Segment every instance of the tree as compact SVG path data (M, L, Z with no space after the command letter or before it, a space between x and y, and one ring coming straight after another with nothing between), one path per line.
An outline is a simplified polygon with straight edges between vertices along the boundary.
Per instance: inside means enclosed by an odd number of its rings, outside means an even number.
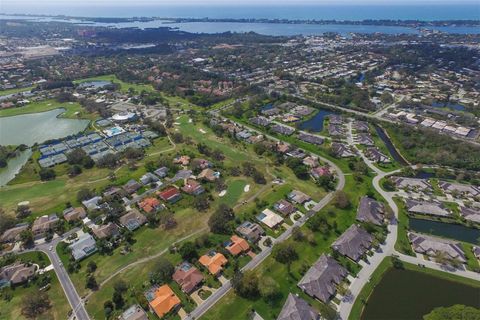
M224 204L220 204L218 208L211 216L208 221L208 224L210 228L211 232L219 234L230 234L232 230L231 222L234 220L234 213L232 209L228 205Z
M480 320L480 309L474 308L474 307L457 304L449 307L438 307L432 310L430 313L423 316L423 320L459 320L463 319L474 320Z
M125 302L124 301L122 293L118 291L114 291L112 298L113 303L115 304L115 309L121 309L123 306Z
M18 205L16 209L16 217L19 219L23 219L30 215L31 213L31 211L28 205Z
M95 262L94 261L90 261L87 265L87 272L90 273L94 273L97 268L97 266Z
M195 197L193 201L193 206L199 211L206 211L210 206L210 202L208 196L209 195L203 194L202 195Z
M40 179L43 181L46 181L55 179L56 175L55 171L53 169L49 168L42 168L39 172Z
M232 286L235 292L240 296L245 298L254 299L259 296L259 278L256 272L252 270L249 270L244 273L239 271L235 273L232 279Z
M198 258L198 254L194 244L191 242L186 242L180 247L179 252L180 254L184 260L190 260Z
M74 165L70 167L69 167L68 171L68 175L72 177L76 176L82 173L82 170L80 166L78 165Z
M119 280L115 282L113 286L115 291L117 291L123 294L124 293L128 290L128 285L123 280Z
M98 167L103 168L107 168L111 169L115 168L119 160L119 156L117 154L113 154L109 153L110 154L107 154L98 160L97 165Z
M165 258L161 257L157 260L157 261L155 266L153 270L150 274L150 282L153 284L163 284L169 282L174 272L174 267L170 261Z
M93 274L88 274L86 280L86 288L93 290L96 290L98 287L98 285L95 278Z
M24 316L28 318L36 319L42 314L46 312L51 306L50 301L48 295L44 292L34 291L29 293L28 293L23 297L22 302L22 306L21 311Z
M334 203L337 208L341 209L345 209L349 207L350 206L350 202L345 192L340 190L338 191L336 191L334 195Z
M20 239L22 243L23 246L27 248L32 247L34 243L34 239L32 231L28 230L23 230L20 234Z
M67 156L66 154L68 163L72 165L79 165L83 164L84 160L84 159L88 157L87 153L82 149L81 148L77 148L67 154Z
M95 196L95 193L89 189L83 188L77 192L77 200L80 202L90 199Z
M298 255L295 249L292 244L286 243L280 243L280 244L274 247L273 254L275 260L288 266L294 261L298 259Z

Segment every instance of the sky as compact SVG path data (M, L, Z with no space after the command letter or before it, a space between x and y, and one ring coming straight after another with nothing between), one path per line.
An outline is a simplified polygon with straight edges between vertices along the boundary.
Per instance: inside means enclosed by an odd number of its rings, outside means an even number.
M342 5L370 5L374 4L379 5L399 5L403 4L407 5L418 4L479 4L478 0L0 0L0 12L2 8L17 7L39 6L46 7L91 7L114 6L173 6L189 5L206 6L210 5L233 6L259 5L260 6L283 5L325 5L329 4Z

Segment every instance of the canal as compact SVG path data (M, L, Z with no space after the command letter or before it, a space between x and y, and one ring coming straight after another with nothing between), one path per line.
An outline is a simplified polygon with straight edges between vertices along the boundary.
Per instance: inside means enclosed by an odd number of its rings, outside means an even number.
M320 132L323 130L324 126L324 122L326 118L330 115L336 114L337 113L327 110L321 109L311 118L303 122L299 123L298 128L298 129L311 132Z
M459 224L453 224L423 219L411 218L409 220L409 226L412 231L443 237L474 244L479 244L480 234L480 229L472 228L467 227Z
M447 307L457 304L461 304L478 308L480 307L480 288L463 284L433 276L422 272L391 268L384 275L380 282L375 288L368 300L361 317L362 320L422 320L424 315L428 314L435 308L444 306Z
M402 165L405 166L409 165L407 161L401 156L397 150L384 130L380 127L376 125L375 124L375 128L376 132L380 138L384 143L393 159Z

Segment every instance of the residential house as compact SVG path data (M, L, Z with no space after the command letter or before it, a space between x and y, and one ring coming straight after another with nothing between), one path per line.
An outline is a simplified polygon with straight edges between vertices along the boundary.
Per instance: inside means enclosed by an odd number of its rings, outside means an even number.
M332 124L340 125L343 124L344 121L342 116L334 114L330 114L332 115L329 115L329 122Z
M307 302L296 295L289 293L286 301L277 319L278 320L319 320L320 316L318 312L313 309Z
M163 191L158 193L159 197L164 201L168 201L170 203L174 203L180 200L182 196L181 195L180 191L176 188L172 186L173 187L167 188L167 189Z
M98 196L96 196L92 198L87 200L82 201L82 204L89 210L94 210L99 208L99 203L102 199L102 197Z
M362 145L369 146L374 146L374 141L370 134L368 133L359 133L357 136L357 142Z
M155 313L160 319L165 315L177 309L180 305L181 301L175 294L171 288L166 284L157 288L153 288L146 293L146 297L150 307L151 311Z
M397 188L400 189L419 191L423 191L423 192L432 190L432 187L428 181L429 180L416 178L400 177L394 176L390 178Z
M446 216L450 216L451 214L444 206L441 202L435 201L425 201L421 200L407 199L406 202L406 208L409 213L422 214L428 215L445 217Z
M321 177L325 176L329 176L331 175L330 168L326 166L322 166L324 167L316 167L311 169L310 172L313 177L313 178L318 179Z
M187 166L190 162L190 157L186 155L182 155L182 156L175 157L173 162L176 164L181 164L179 165Z
M355 152L350 146L343 143L335 142L333 142L332 145L332 150L336 157L344 158L356 156Z
M95 236L99 239L109 238L113 238L117 237L120 233L119 227L114 223L112 222L107 223L109 224L97 226L92 228L92 230Z
M352 225L338 238L336 240L332 245L333 250L334 250L345 256L346 256L355 261L358 261L362 256L370 247L373 240L373 236L363 229L356 225Z
M146 313L138 304L134 304L127 309L122 313L118 319L121 320L148 320L148 317Z
M480 188L476 186L456 183L452 183L444 181L439 181L438 185L444 192L449 193L458 193L461 195L469 197L475 197L480 195Z
M344 135L344 129L342 126L338 125L337 125L330 123L328 126L328 132L330 136L335 137L339 137Z
M306 202L311 200L310 196L298 190L294 190L287 195L287 196L289 200L297 204L303 204Z
M228 262L228 261L223 254L215 252L214 250L210 251L206 254L200 257L199 262L201 264L208 269L211 274L215 276L218 276L223 270L223 266L225 266Z
M20 235L23 231L28 229L29 225L28 223L22 223L24 224L19 224L12 228L5 230L1 237L0 238L0 242L4 243L9 242L15 242L20 240Z
M0 288L8 286L13 286L24 283L34 276L37 270L35 265L29 265L17 262L11 265L3 266L5 267L0 268Z
M310 156L308 156L303 159L303 164L311 168L314 168L318 166L319 164L318 157Z
M158 169L153 172L160 178L163 178L167 176L169 169L166 167L162 167Z
M177 182L175 181L183 180L187 179L191 177L193 172L190 170L179 170L171 180L172 183Z
M285 216L293 213L297 210L293 204L284 199L282 199L280 200L274 204L274 210L280 213Z
M248 252L250 249L248 242L244 239L233 234L229 241L225 243L225 247L227 251L234 256L236 256L240 254Z
M198 176L196 177L200 180L204 180L207 181L212 182L219 178L220 175L219 172L216 172L209 168L205 168L207 169L202 170Z
M367 196L361 198L357 211L357 215L356 219L359 221L372 223L376 225L382 225L384 221L385 207L383 204Z
M288 126L277 124L276 124L271 127L271 130L276 133L289 136L293 134L295 132L295 128Z
M256 216L257 220L261 222L270 228L273 229L283 223L284 219L280 216L269 209L264 209L261 213Z
M324 140L323 138L316 135L304 133L302 132L298 135L298 139L299 139L305 142L317 145L319 145L323 144Z
M205 159L194 159L192 162L191 167L194 169L198 169L203 170L211 167L212 166L211 162Z
M128 194L132 194L134 193L142 187L136 180L132 179L131 178L123 187L123 188Z
M205 190L203 186L197 181L193 179L188 179L185 183L183 187L182 186L182 191L183 191L188 194L197 196L205 192Z
M413 250L418 253L427 255L431 257L436 257L440 253L445 254L447 258L454 259L465 264L466 260L465 254L462 248L461 243L436 237L411 232L407 235L412 245Z
M247 130L242 130L244 131L241 131L237 133L236 134L236 138L238 139L245 140L249 139L252 135L252 133L251 132Z
M187 262L183 262L176 267L172 279L179 284L183 291L188 294L192 293L199 285L203 282L204 278L201 272L194 266Z
M56 214L53 214L49 215L45 215L37 218L34 222L32 226L32 231L35 237L41 236L45 235L46 232L53 229L59 220L59 219Z
M68 246L70 249L73 257L75 261L81 260L82 259L92 254L97 251L95 239L90 235L90 234L86 233L81 236L74 242Z
M137 229L141 226L147 222L147 218L137 210L136 209L132 209L120 217L119 220L120 224L125 227L129 230L132 231Z
M256 243L265 233L265 232L261 227L261 226L256 223L255 223L248 221L244 221L240 226L236 228L236 231L242 236L253 243Z
M342 266L334 259L323 254L305 274L298 284L298 287L302 289L306 294L327 304L336 292L336 286L344 280L348 273L346 269Z
M277 144L276 148L278 152L283 154L287 153L290 149L290 145L285 143L280 142L280 143Z
M155 183L159 181L159 179L157 176L150 172L145 173L140 179L140 181L143 185L147 185L153 183Z
M156 212L162 209L163 209L163 205L161 204L159 200L153 197L144 198L144 199L138 203L138 205L143 211L147 213Z
M88 215L83 207L69 207L63 211L63 216L65 220L69 222L72 221L81 220L83 219Z
M266 127L270 125L270 119L269 121L266 117L260 116L256 117L254 117L249 119L250 123L251 123L257 126Z
M377 147L368 147L364 152L365 156L372 161L378 163L387 163L391 162L390 158L386 155L381 152L380 151Z
M357 121L359 120L355 121L354 120L353 127L354 129L359 132L365 132L369 131L369 127L367 122L363 121Z
M463 206L461 206L460 209L460 213L463 218L469 221L477 223L480 223L480 211L478 208L474 209L475 208L470 208Z

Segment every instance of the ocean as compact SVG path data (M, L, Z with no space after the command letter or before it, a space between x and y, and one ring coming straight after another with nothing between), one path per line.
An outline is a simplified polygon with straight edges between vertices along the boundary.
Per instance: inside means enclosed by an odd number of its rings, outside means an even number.
M185 18L248 18L289 19L362 20L366 19L421 20L427 21L438 20L480 20L480 1L476 4L434 4L424 5L420 4L398 5L309 5L287 6L168 6L137 6L133 7L119 6L106 6L98 5L90 7L72 7L64 5L69 1L57 2L58 6L25 6L11 3L0 5L0 13L9 14L19 13L24 14L37 14L60 15L91 17L162 17Z

